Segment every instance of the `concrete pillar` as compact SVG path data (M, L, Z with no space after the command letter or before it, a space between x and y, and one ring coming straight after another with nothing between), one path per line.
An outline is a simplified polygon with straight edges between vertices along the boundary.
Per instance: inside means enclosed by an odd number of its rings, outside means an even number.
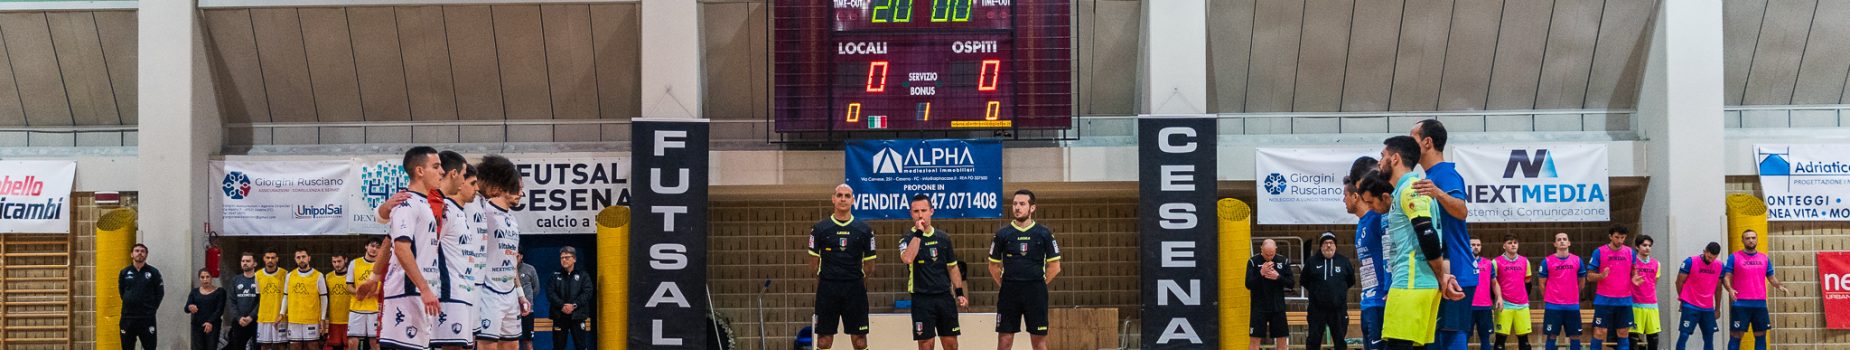
M190 346L187 323L188 317L182 310L186 294L194 284L193 271L202 266L203 244L202 224L207 220L207 195L218 183L207 177L207 160L221 148L222 127L204 52L203 37L195 1L140 1L138 25L138 95L142 118L139 124L138 173L131 175L141 178L138 241L149 246L151 251L148 263L160 269L164 276L166 295L158 314L159 349L178 349ZM117 335L98 334L101 338Z
M651 118L704 118L702 103L704 92L702 88L700 20L698 1L685 0L641 0L641 66L645 67L641 73L641 116Z
M1207 0L1164 0L1144 2L1143 21L1143 43L1141 70L1144 76L1140 111L1151 114L1201 114L1207 111L1207 12Z
M1647 165L1649 180L1639 233L1660 237L1653 254L1663 262L1666 273L1658 282L1661 315L1669 335L1664 341L1674 341L1678 316L1675 285L1675 270L1683 257L1698 254L1709 241L1726 242L1723 155L1723 5L1721 0L1660 1L1637 110L1638 129L1647 140ZM1724 328L1713 341L1725 344L1727 334Z

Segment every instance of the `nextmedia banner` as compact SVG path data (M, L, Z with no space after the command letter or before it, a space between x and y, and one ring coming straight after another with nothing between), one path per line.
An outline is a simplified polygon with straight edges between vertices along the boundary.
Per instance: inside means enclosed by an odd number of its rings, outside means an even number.
M634 190L629 261L629 329L627 343L632 349L705 349L708 326L701 314L708 310L707 279L709 172L708 140L709 130L706 120L654 120L636 119L632 128L632 157L638 185Z
M1850 203L1845 203L1845 198L1850 196L1850 144L1764 144L1756 146L1756 163L1769 221L1850 221Z
M1257 148L1255 178L1261 180L1257 197L1258 205L1257 218L1259 224L1354 224L1357 218L1345 210L1342 178L1347 176L1354 161L1361 157L1379 157L1380 148Z
M223 235L320 235L348 233L347 217L348 178L351 174L353 162L349 160L329 161L213 161L210 166L210 177L220 180L220 186L210 197L211 207L219 209L211 214Z
M68 160L52 160L48 161L0 161L0 233L70 233L70 202L76 163Z
M1447 148L1447 160L1455 163L1466 184L1465 196L1470 212L1468 216L1471 222L1579 222L1611 220L1608 152L1605 144L1541 144L1537 145L1461 145Z
M1216 119L1209 117L1142 116L1138 119L1139 216L1139 245L1141 261L1142 349L1218 349L1217 294L1217 246L1218 220L1216 216Z
M866 140L852 141L847 144L845 160L845 181L855 191L854 216L869 219L909 219L910 197L919 194L931 196L936 218L1001 218L1002 166L1002 149L999 139L902 139L897 140Z

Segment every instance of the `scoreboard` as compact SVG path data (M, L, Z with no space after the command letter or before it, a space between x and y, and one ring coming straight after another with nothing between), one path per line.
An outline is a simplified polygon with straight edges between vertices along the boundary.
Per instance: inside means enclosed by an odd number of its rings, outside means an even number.
M985 129L1064 129L1070 127L1072 114L1071 0L776 0L773 9L774 115L778 132Z

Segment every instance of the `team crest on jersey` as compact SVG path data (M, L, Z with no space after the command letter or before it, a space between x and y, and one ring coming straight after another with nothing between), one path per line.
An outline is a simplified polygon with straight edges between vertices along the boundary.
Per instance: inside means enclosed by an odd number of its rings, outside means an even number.
M839 241L838 246L845 249L848 243L847 238L843 237L844 238L839 238L838 241Z
M407 338L414 339L417 337L417 327L405 327L405 333Z
M453 334L461 334L462 330L462 325L459 323L455 324L452 324L452 328Z
M935 247L929 249L930 254L931 258L935 261L938 257L938 252L936 248Z
M1020 243L1019 246L1019 250L1021 255L1027 255L1029 247L1028 243Z

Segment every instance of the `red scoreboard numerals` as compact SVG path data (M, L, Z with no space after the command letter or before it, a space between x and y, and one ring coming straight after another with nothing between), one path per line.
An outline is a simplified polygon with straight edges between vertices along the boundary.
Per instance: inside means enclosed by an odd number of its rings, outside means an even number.
M884 92L886 84L889 61L882 60L870 62L865 87L865 91L871 93L879 93Z
M977 90L985 92L991 92L996 91L999 83L1000 65L1000 60L996 59L982 60Z

